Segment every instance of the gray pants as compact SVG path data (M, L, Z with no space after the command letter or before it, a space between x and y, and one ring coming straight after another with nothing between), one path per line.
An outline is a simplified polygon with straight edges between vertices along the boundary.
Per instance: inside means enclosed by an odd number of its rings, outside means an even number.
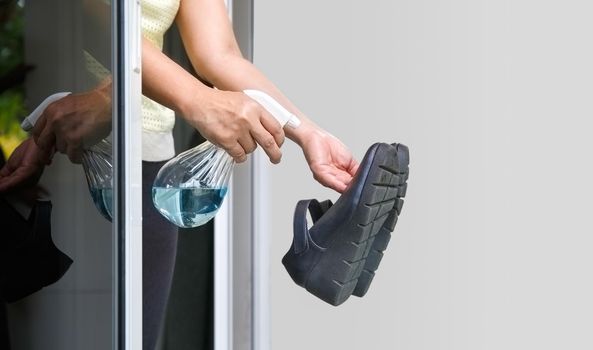
M166 162L143 162L142 172L143 176L143 284L143 350L154 350L164 316L170 291L175 262L178 236L178 228L168 221L154 208L152 200L152 185L157 173Z

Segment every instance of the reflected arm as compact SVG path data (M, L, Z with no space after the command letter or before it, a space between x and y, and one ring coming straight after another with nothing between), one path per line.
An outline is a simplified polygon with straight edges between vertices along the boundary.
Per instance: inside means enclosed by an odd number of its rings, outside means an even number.
M90 53L95 59L108 69L110 69L111 65L111 9L109 5L102 0L83 0L83 18L82 22L84 39L83 41L84 49Z

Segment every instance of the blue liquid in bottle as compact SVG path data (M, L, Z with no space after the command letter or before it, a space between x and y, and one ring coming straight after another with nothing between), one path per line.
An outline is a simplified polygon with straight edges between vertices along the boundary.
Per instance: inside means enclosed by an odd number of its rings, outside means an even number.
M91 195L93 200L96 207L99 211L107 220L112 221L112 208L113 204L112 195L112 188L91 188Z
M167 188L159 187L153 187L152 194L154 204L158 211L169 220L180 227L187 228L196 227L206 223L214 217L219 209L227 191L227 188L202 188L198 187L178 188L171 187Z

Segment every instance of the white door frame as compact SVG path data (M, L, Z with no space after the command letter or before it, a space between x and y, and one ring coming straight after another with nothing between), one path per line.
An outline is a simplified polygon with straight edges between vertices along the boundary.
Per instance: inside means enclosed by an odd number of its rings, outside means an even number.
M216 217L214 228L214 243L215 323L215 350L269 350L269 233L266 216L268 179L265 159L259 150L250 156L247 162L235 168L230 184L229 195ZM238 41L245 57L252 60L253 36L253 0L247 0L233 3L233 0L226 1Z
M112 0L112 38L113 122L113 150L114 166L113 183L114 189L113 254L115 258L113 276L113 316L114 333L112 349L120 350L142 350L142 297L142 263L142 205L142 188L141 137L142 124L140 111L141 105L141 64L140 7L139 1Z

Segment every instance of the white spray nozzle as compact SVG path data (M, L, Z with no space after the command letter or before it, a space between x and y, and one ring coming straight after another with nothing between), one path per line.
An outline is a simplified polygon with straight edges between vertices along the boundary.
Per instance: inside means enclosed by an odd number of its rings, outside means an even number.
M290 112L274 99L270 96L262 91L256 90L244 90L243 92L256 101L270 113L281 125L283 127L287 125L293 128L295 128L299 126L301 122L295 115Z
M47 97L29 116L25 118L21 124L21 128L26 131L31 131L39 118L46 108L52 103L60 99L61 99L70 94L70 92L59 92L61 93L56 93Z

